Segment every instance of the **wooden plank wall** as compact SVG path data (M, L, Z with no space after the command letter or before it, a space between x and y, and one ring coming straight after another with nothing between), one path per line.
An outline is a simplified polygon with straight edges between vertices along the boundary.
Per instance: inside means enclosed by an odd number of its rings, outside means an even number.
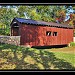
M47 46L52 45L62 45L70 43L72 40L73 42L73 29L57 28L55 27L42 26L28 25L21 25L20 29L21 39L21 44L24 45L37 46L45 46L49 45ZM46 31L52 31L52 33L55 32L57 32L57 36L53 36L53 33L52 36L46 36Z

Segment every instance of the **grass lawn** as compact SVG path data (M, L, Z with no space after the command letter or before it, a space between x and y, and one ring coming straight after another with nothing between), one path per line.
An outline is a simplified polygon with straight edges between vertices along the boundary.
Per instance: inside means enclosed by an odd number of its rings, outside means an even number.
M37 70L35 69L41 70L41 69L56 70L75 70L75 47L69 47L61 48L45 49L41 49L29 48L21 47L13 45L4 44L0 44L0 70L4 70L7 69L5 70L10 69L8 70L13 69L21 69L19 70L25 69L23 70L27 69L25 70L30 69L32 69Z

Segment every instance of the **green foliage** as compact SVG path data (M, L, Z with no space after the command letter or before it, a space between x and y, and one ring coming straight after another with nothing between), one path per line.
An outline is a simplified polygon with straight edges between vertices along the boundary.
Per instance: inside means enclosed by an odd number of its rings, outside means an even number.
M65 17L66 17L66 13L68 13L68 10L66 10L70 7L68 6L63 5L65 6L62 5L58 6L59 5L32 5L34 6L28 5L30 6L26 5L22 5L16 6L13 5L9 6L9 9L7 5L3 6L1 6L0 9L0 28L3 29L3 28L6 30L0 30L0 34L7 35L11 34L10 33L10 24L14 17L26 18L29 19L27 18L35 20L41 20L49 22L56 22L56 19L58 19L59 23L64 23ZM71 23L70 21L70 25L73 25L71 24L75 25L73 24L74 22L73 21L75 20L74 17L75 16L73 13L73 18ZM73 9L75 9L75 6L73 6Z
M4 26L4 30L2 30L1 30L0 34L7 35L11 34L10 33L10 24L14 17L18 16L16 11L12 8L1 7L0 10L0 28L3 29Z
M59 12L64 11L64 12L62 16L64 15L64 19L63 20L65 19L65 15L64 14L66 10L67 9L63 6L56 6L58 5L54 6L47 6L41 5L43 6L39 5L41 6L22 6L24 5L18 7L18 12L20 16L20 17L25 17L24 14L25 12L27 16L31 19L37 20L41 20L51 22L49 21L54 22L55 22L56 19L55 18L61 15ZM58 13L60 14L57 14ZM23 16L21 16L21 15L22 15Z
M70 45L71 46L75 46L75 42L71 42Z

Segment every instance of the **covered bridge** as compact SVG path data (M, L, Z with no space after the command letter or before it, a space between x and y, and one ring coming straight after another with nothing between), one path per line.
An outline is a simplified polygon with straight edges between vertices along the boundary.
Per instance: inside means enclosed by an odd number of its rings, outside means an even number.
M20 36L20 45L26 45L24 46L30 45L31 47L34 46L45 46L60 45L67 45L71 42L73 41L73 27L67 25L61 24L50 22L38 21L29 19L19 18L14 18L11 23L10 25L11 27L11 36Z

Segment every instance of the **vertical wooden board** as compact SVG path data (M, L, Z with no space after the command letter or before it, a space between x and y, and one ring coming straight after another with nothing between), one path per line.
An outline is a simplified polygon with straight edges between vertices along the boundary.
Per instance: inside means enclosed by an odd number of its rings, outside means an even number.
M71 29L71 40L73 43L73 36L74 34L73 29Z
M64 39L65 35L63 27L62 30L62 34L61 32L62 38L62 44L64 44Z
M46 41L45 41L45 45L47 46L48 43L48 38L47 35L46 35ZM48 31L48 27L46 26L46 33ZM47 34L45 33L45 34Z
M72 40L72 30L70 28L70 43Z
M61 45L61 28L58 28L58 34L57 39L58 45Z
M56 45L57 43L57 36L53 36L53 45ZM57 30L54 26L53 28L53 32L57 32Z
M38 26L34 26L34 35L33 33L35 45L36 47L38 44Z
M51 45L51 36L47 36L46 34L46 45ZM49 31L51 31L51 27L46 27L46 32Z
M62 42L61 39L62 38L61 33L62 31L60 27L60 37L59 35L60 39L60 46Z
M66 44L68 44L68 29L66 29Z
M29 25L29 45L32 46L32 25ZM28 38L28 37L27 36L27 38Z
M33 45L35 45L34 40L35 40L34 35L34 26L30 25L29 24L30 28L29 30L30 32L29 36L30 34L29 38L30 36L30 42L29 40L30 43L28 44Z
M47 38L46 34L47 30L47 26L45 26L44 29L45 30L44 33L44 38L45 36L44 41L44 46L47 46Z
M50 27L51 32L52 32L50 40L50 45L53 45L53 29L54 28Z
M69 43L73 41L73 30L71 29L69 29Z
M33 46L37 45L36 44L36 31L34 30L36 30L34 25L30 25L30 42L32 45Z
M64 35L63 40L64 40L63 44L67 43L66 42L66 37L67 39L66 35L66 31L64 27L63 29L63 33L64 31L63 35L64 33L63 37Z
M38 38L38 33L39 35L38 30L39 29L37 25L35 31L36 37L35 41L36 39L36 46L38 46L39 39Z
M22 27L22 34L21 32L22 38L22 43L25 45L27 42L27 38L26 40L27 36L27 29L26 31L27 26L25 25L21 25Z
M68 33L68 29L64 28L65 38L65 43L63 44L68 44L68 38L69 40Z
M44 39L43 34L43 28L44 27L40 26L40 45L43 46L43 37Z
M63 42L63 29L61 27L61 35L60 33L61 37L61 41L60 41L62 46Z
M55 40L54 44L57 45L58 45L57 38L57 36L54 36L54 42ZM58 34L58 29L57 28L53 28L56 30L53 32L57 32Z
M61 46L63 43L63 34L62 36L63 32L63 29L61 27L61 35L60 33L61 37Z
M35 26L33 26L32 31L32 42L34 47L36 45L35 40L35 34L36 36L35 31Z
M62 32L63 38L62 42L63 40L63 44L67 43L66 42L66 31L64 27L63 29L63 34Z
M69 28L68 30L67 37L68 38L67 43L71 42L70 41L70 36L69 38L70 32Z
M68 44L70 41L70 30L68 28Z
M52 29L53 28L49 27L51 29L49 29L51 32L51 36L49 38L49 45L52 45Z
M43 37L42 38L43 34L42 32L44 31L41 29L43 29L40 25L40 46L44 45L43 44L43 39L42 41Z
M25 25L21 25L22 27L22 33L20 34L22 34L21 38L22 36L22 41L25 46L26 43L26 34L27 36L26 32L27 34L26 30L26 26Z
M27 34L26 32L27 37L26 37L27 39L26 42L27 40L26 45L29 45L29 38L30 26L28 24L27 29Z
M57 45L57 36L53 36L53 33L56 32L57 32L57 28L55 27L53 27L51 28L52 32L52 45Z
M46 26L43 26L43 44L45 47L46 43Z
M60 41L59 34L59 28L56 28L57 35L56 38L56 44L57 46L59 44L58 37Z
M67 33L68 31L67 36L67 43L71 42L70 41L70 31L71 30L67 29Z
M39 38L40 34L39 29L40 31L40 27L38 26L37 25L38 29L37 27L38 37L36 38L37 42L36 40L36 45L39 46L40 39Z
M44 46L46 41L46 27L44 26L40 26L41 30L40 34L40 38L41 44L40 42L41 46Z
M64 27L63 30L63 44L66 44L66 31Z
M23 38L22 33L23 35L22 26L21 24L20 26L20 37L21 35L20 39L20 43L22 46L23 42Z
M28 25L28 38L27 36L28 40L28 45L30 45L30 40L31 42L30 38L30 34L32 30L31 25Z
M46 45L49 45L49 37L51 36L46 36L47 41L46 39ZM47 25L46 29L46 33L48 31L50 31Z
M67 37L68 39L67 33L67 29L65 29L65 44L67 44Z
M57 36L56 37L57 41L56 39L56 45L60 44L59 43L60 38L59 35L59 28L56 28Z
M42 36L40 36L42 32L41 31L41 27L39 26L37 26L37 31L36 42L36 46L40 46L40 44L41 42L40 43L41 37Z
M68 36L69 40L68 38L68 43L70 43L70 37L71 39L70 33L70 29L68 29Z

